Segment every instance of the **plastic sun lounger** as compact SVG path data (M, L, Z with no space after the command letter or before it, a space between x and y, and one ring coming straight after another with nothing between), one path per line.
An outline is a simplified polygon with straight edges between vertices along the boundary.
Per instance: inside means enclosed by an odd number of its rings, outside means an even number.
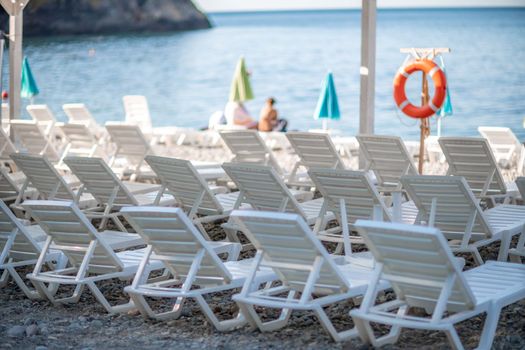
M483 137L487 139L497 161L499 165L503 162L507 162L511 166L515 167L517 174L522 175L525 157L525 150L523 145L517 138L510 128L504 127L497 127L479 126L478 131L481 135Z
M10 161L10 155L14 153L17 153L17 150L15 146L12 142L8 135L0 127L0 159L3 161Z
M10 155L17 166L26 175L26 179L19 191L19 194L13 206L18 207L23 200L27 189L31 186L38 191L38 195L43 199L50 200L61 200L76 201L82 209L97 205L94 197L88 194L79 194L78 191L74 191L71 186L67 183L65 178L61 175L57 171L45 156L33 155L20 153Z
M358 336L356 328L337 331L323 308L328 305L364 295L373 277L373 269L362 264L352 264L330 255L303 219L298 214L251 211L234 211L231 216L243 230L258 250L251 271L240 293L233 297L253 327L257 327L262 331L273 331L286 326L293 310L312 310L324 329L328 332L335 341L341 341ZM251 287L254 279L259 277L259 271L264 268L272 268L279 278L281 285L269 288L256 290ZM263 322L254 306L283 310L276 320ZM388 288L388 284L380 281L376 285L379 290ZM370 258L370 263L367 265L374 266Z
M69 119L69 124L82 124L92 132L96 137L101 138L104 136L105 132L104 128L98 124L90 112L87 108L84 103L72 103L70 104L64 104L62 107L65 113Z
M23 199L34 197L37 193L36 189L30 188L25 187L21 193L23 186L20 182L25 181L25 177L16 176L20 174L15 174L16 178L12 176L12 173L8 173L6 169L0 167L0 200L5 201L11 201L16 200L19 196Z
M525 224L525 206L511 205L502 205L483 211L465 179L459 176L404 176L401 180L404 188L418 209L418 215L416 219L416 224L424 224L439 228L449 241L450 246L454 252L467 252L472 254L478 264L484 263L477 249L500 240L499 261L506 261L510 243L512 237L521 233Z
M366 135L357 135L356 137L359 144L359 150L364 156L366 160L366 165L364 171L373 171L377 181L378 189L383 190L393 189L397 191L401 190L400 178L404 175L417 175L418 171L404 143L400 137L392 136Z
M127 304L111 305L97 286L96 282L115 278L130 279L135 275L143 258L145 249L115 253L108 243L101 236L86 217L74 203L58 201L26 201L23 206L44 230L48 236L33 272L27 276L36 287L41 296L50 300L53 304L78 302L86 285L95 297L109 313L124 312L134 308L134 304L130 300ZM49 271L43 271L42 266L42 257L49 251L50 247L60 250L68 259L68 267ZM47 283L62 285L71 285L75 287L72 295L68 297L58 298L45 287ZM154 270L161 269L163 265L158 261L151 260L146 269Z
M480 337L478 349L491 349L500 314L502 308L525 298L525 265L492 261L462 273L463 261L454 257L444 237L437 228L388 223L364 221L358 220L356 226L376 260L374 276L359 309L350 312L363 341L376 347L397 342L401 329L406 328L440 331L445 332L452 348L463 349L461 341L454 327L455 324L474 317L483 313L487 314ZM376 304L378 290L377 285L382 279L390 282L397 298L386 303ZM376 337L370 323L381 324L391 326L390 332L384 336ZM424 308L430 316L408 315L412 308Z
M102 159L98 158L76 157L68 157L63 161L80 180L82 185L79 191L91 194L95 199L99 207L90 211L90 216L103 218L98 228L104 228L109 218L118 226L120 230L125 231L125 229L118 217L121 214L113 212L124 206L138 206L151 205L155 202L159 192L159 187L154 184L147 193L141 189L139 194L133 194L130 187L120 180L116 175ZM174 199L170 194L165 194L157 201L158 205L171 205L175 203Z
M362 237L351 235L351 231L356 220L361 219L373 219L411 223L415 221L417 210L413 202L395 203L399 207L393 208L387 206L366 172L360 171L343 170L320 168L310 168L308 174L321 194L324 201L314 232L316 232L321 240L339 243L337 252L344 247L345 255L351 255L351 243L363 244ZM328 211L334 213L339 226L334 228L325 229L326 224L319 219Z
M51 139L56 136L56 132L55 125L57 121L54 115L47 105L43 104L38 105L29 105L25 108L34 121L38 123L41 126L45 136Z
M463 176L476 196L481 199L487 198L491 199L492 204L495 204L495 198L499 197L508 198L516 196L517 191L511 191L509 192L487 140L483 138L461 137L440 137L439 142L449 166L447 175L459 176Z
M66 156L80 156L91 157L95 156L104 157L105 153L101 151L101 145L94 134L90 130L90 129L83 124L75 123L67 123L59 126L65 136L67 143L62 155L60 162L61 164Z
M230 330L246 323L244 316L240 313L227 320L219 320L205 300L205 296L214 293L228 291L243 286L251 266L253 259L248 259L237 261L222 262L210 244L200 233L180 208L136 207L122 209L126 219L144 239L148 244L146 256L140 268L146 267L151 258L161 260L165 267L172 277L167 280L151 283L145 282L149 275L147 271L139 270L131 286L124 290L129 294L137 307L144 316L159 319L178 318L181 314L184 303L187 299L194 299L197 303L210 323L217 329L223 331ZM164 298L174 299L173 306L168 312L157 312L149 305L145 297ZM257 288L261 284L275 280L275 275L270 269L262 269L257 279L252 281L253 288ZM239 244L236 249L241 249Z
M11 123L11 132L14 133L17 147L20 152L24 151L31 154L44 155L52 162L58 162L61 157L60 153L56 148L50 138L44 135L44 134L38 123L34 121L20 120L13 120Z
M226 146L235 157L230 162L237 163L253 163L263 165L268 165L274 168L279 175L287 182L289 175L284 172L271 151L261 137L259 132L255 130L225 130L218 132ZM297 192L293 194L297 199L302 201L312 199L314 194L310 191L301 191L302 196ZM294 177L294 182L289 184L292 186L300 186L301 183L297 173Z
M520 236L517 244L515 248L510 249L509 252L510 260L517 263L522 263L522 257L525 257L525 234L523 231ZM525 177L518 177L515 181L517 187L520 193L522 200L522 202L525 197Z
M291 182L295 181L294 177L301 165L307 169L311 167L341 169L345 169L345 165L343 161L331 139L329 134L325 133L297 132L287 132L286 136L296 154L301 159L295 165L290 176L290 180Z

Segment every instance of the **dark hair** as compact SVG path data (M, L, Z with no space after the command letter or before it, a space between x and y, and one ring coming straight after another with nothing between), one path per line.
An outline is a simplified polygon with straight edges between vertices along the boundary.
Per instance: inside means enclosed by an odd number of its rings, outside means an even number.
M267 102L271 104L272 105L276 103L276 102L275 98L271 97L270 96L267 100Z

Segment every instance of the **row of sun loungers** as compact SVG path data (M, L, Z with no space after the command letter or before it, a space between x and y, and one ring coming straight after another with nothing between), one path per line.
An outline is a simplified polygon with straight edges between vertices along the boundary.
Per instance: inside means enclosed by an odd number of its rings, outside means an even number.
M463 347L453 325L482 313L487 313L478 348L491 348L501 308L525 298L525 266L520 262L525 253L525 206L519 205L525 178L517 178L515 184L505 184L490 144L485 138L440 138L439 143L449 167L447 176L419 176L412 158L400 137L358 135L359 150L366 159L366 167L359 171L349 169L328 134L290 132L285 135L299 160L289 173L279 165L277 158L257 131L226 130L219 133L234 157L225 164L202 163L156 155L141 128L135 125L108 123L99 133L109 135L99 146L102 156L112 150L113 157L96 157L96 152L78 155L70 150L53 159L47 151L28 152L5 137L2 159L23 174L17 181L9 170L0 168L0 288L12 278L28 298L50 300L53 304L78 302L86 286L107 311L113 313L137 309L145 316L163 320L181 316L186 300L194 299L211 324L221 332L249 325L266 332L286 326L293 310L311 310L328 333L337 341L359 336L365 342L378 346L396 341L402 328L443 330L454 348ZM352 300L361 305L350 312L354 327L337 331L323 307L345 300ZM219 319L207 302L208 295L229 290L240 311L230 319ZM127 304L112 305L96 283L115 278L129 281L124 290L130 298ZM205 224L221 222L227 239L213 242ZM499 242L498 261L485 261L478 249ZM257 311L261 307L282 310L276 320L263 321ZM169 310L158 310L148 301L152 298L172 300ZM376 336L370 323L392 325L389 334ZM477 266L464 271L465 261L455 253L471 253ZM378 292L393 291L396 299L377 304ZM241 250L256 249L255 258L238 260ZM32 266L28 284L19 269ZM416 308L424 309L429 316L409 313ZM70 295L64 296L63 285L73 286ZM33 123L45 139L45 131L38 123ZM20 138L14 121L11 130ZM46 139L51 145L60 135Z

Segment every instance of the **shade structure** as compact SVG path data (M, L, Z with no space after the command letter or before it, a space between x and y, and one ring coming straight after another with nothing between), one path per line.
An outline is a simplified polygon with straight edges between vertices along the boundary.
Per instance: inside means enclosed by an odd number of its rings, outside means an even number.
M250 82L248 73L246 69L245 61L243 57L241 57L238 62L235 71L232 81L230 90L229 101L242 102L250 100L254 98Z
M39 94L39 90L37 86L36 82L31 71L27 57L24 57L23 61L21 79L21 97L30 99Z
M340 113L337 95L334 82L333 76L331 72L329 72L326 77L322 85L321 91L316 108L314 114L314 119L323 119L323 128L326 129L327 125L326 121L331 120L336 120L340 119Z

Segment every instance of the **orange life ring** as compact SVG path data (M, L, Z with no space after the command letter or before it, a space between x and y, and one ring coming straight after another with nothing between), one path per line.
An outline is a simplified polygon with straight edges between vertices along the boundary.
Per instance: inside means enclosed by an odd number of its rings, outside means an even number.
M426 118L431 116L439 110L445 101L446 93L446 78L444 73L436 63L428 59L414 60L414 62L401 68L398 72L394 79L394 98L399 109L405 114L413 118ZM415 106L408 101L405 91L405 84L409 75L417 71L422 71L431 77L434 83L435 91L433 98L429 102L428 104L421 106Z

